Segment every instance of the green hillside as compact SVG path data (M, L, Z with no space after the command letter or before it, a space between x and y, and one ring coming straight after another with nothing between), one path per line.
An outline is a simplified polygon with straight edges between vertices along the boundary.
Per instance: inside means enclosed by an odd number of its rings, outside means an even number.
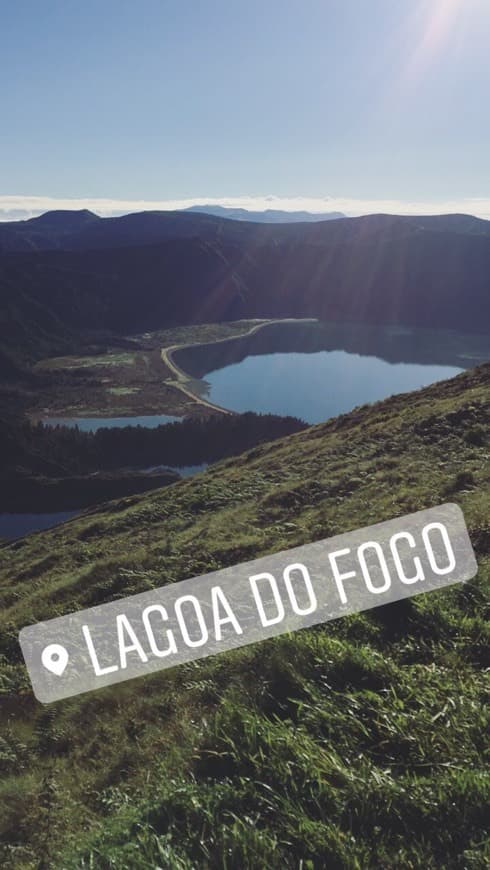
M485 807L490 791L484 772L486 630L484 607L490 572L490 465L489 460L490 364L415 393L394 397L220 463L206 473L149 494L110 503L51 531L35 535L0 549L0 686L2 709L0 745L0 861L4 868L303 868L484 868L490 857L485 851ZM47 707L35 702L21 658L16 633L24 625L445 502L454 501L462 506L479 563L479 576L469 584L398 603Z

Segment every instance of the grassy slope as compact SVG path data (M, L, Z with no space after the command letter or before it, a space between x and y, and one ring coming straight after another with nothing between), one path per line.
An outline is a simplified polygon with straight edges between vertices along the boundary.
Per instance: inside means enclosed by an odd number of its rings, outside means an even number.
M0 744L3 866L28 867L320 867L483 867L483 809L488 788L482 772L484 718L482 665L485 657L484 587L489 578L489 485L488 440L490 369L489 365L408 396L399 396L224 462L208 473L157 492L113 503L55 530L35 535L0 551L3 733ZM277 639L44 708L33 699L15 638L21 625L427 507L451 499L463 507L479 562L479 577L469 584Z
M173 371L166 366L162 358L162 348L182 343L207 342L236 336L247 333L258 321L251 320L219 324L202 324L158 331L134 337L132 349L129 339L122 339L126 344L125 350L109 345L106 352L91 355L54 357L41 360L33 369L38 379L33 378L32 387L25 401L27 414L42 419L48 416L66 417L81 416L134 416L154 414L157 407L163 414L179 415L206 414L202 405L193 401L166 382L175 378Z

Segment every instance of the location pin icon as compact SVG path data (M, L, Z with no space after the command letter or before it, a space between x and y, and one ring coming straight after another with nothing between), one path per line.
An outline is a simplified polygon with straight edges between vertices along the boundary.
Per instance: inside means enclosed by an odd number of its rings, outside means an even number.
M42 651L41 659L43 666L48 670L58 676L61 676L65 669L69 658L67 650L61 644L50 644Z

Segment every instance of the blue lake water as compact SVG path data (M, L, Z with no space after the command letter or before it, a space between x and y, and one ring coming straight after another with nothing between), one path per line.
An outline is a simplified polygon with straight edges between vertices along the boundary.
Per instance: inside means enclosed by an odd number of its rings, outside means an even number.
M0 540L14 540L34 532L52 528L78 515L81 510L47 513L0 513ZM206 469L209 463L203 463L199 465L171 467L167 465L143 469L148 472L169 469L174 470L184 478L190 477Z
M297 416L309 423L316 423L349 411L360 405L380 400L394 394L411 391L453 376L490 358L490 336L466 335L453 330L416 329L409 327L309 321L268 324L250 336L191 346L173 352L174 360L192 380L193 390L216 405L238 412L250 411ZM116 417L45 418L44 423L51 425L78 426L81 431L94 431L103 427L142 426L152 428L182 419L174 416L158 414L132 417Z
M490 358L490 337L483 335L465 335L452 331L312 322L268 325L251 336L215 343L196 345L174 352L174 361L195 380L198 392L218 405L238 412L249 411L297 416L310 423L316 423L349 411L359 405L380 400L394 394L411 391L455 375ZM0 538L12 539L59 524L77 515L78 511L43 514L0 514ZM180 420L179 417L159 414L133 417L103 418L50 418L43 421L51 425L77 426L83 431L94 431L103 427L146 426L151 428ZM175 468L184 478L204 470L205 464Z
M80 511L63 511L65 512L45 513L32 513L34 514L22 513L18 514L12 513L6 513L0 514L0 539L14 540L34 532L54 527L77 515Z
M310 423L317 423L351 410L359 405L380 400L394 394L414 390L453 376L462 371L459 367L400 363L393 364L377 358L352 354L342 351L324 351L310 354L284 353L248 357L240 362L207 374L205 380L209 385L209 397L213 403L238 412L250 411L296 416Z
M317 423L347 412L360 405L381 400L395 394L412 391L455 375L490 358L490 336L460 334L456 332L392 326L381 327L366 325L310 322L267 325L251 336L184 348L174 352L174 361L187 373L200 382L199 393L215 404L237 412L251 411L296 416L310 423Z
M197 465L181 466L162 465L147 467L149 468L139 469L146 472L163 471L168 469L178 473L183 478L191 477L204 470L208 467L209 463L205 462Z

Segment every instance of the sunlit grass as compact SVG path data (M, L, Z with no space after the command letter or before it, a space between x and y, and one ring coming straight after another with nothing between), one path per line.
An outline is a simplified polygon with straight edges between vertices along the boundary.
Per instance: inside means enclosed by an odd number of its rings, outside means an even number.
M0 683L4 713L0 741L2 867L38 868L41 858L52 868L283 868L483 868L486 864L484 838L488 781L483 774L487 718L484 668L488 666L487 600L490 575L490 469L488 461L489 367L406 397L396 397L221 463L205 474L167 489L115 503L62 529L46 532L0 550L2 617L0 640ZM18 628L40 619L190 577L250 558L435 505L449 499L461 504L478 558L480 572L474 581L217 656L44 708L34 701L17 642Z

